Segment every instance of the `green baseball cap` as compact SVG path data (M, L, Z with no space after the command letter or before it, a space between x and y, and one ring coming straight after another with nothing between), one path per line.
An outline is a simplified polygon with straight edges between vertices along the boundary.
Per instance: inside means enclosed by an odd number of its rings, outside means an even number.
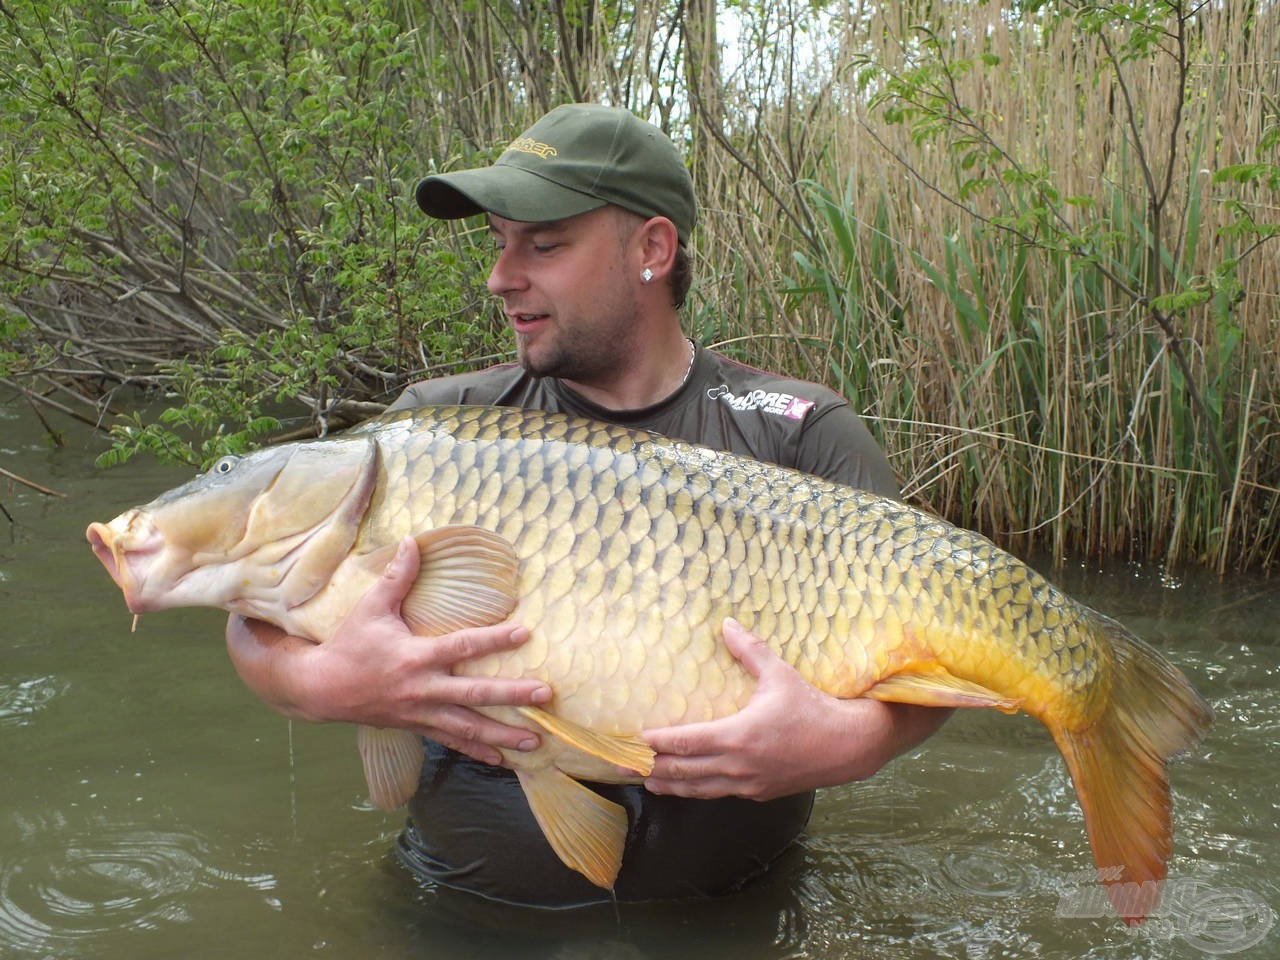
M566 104L552 110L512 142L492 166L429 176L416 186L416 201L427 214L446 220L489 212L515 222L559 221L611 203L645 217L666 216L676 225L681 243L687 242L696 220L696 204L691 176L674 144L659 129L624 109L594 104Z

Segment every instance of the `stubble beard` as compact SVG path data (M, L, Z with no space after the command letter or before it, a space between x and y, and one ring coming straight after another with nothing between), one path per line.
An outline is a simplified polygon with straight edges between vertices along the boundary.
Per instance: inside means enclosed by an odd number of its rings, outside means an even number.
M537 338L537 350L530 351L531 338L516 334L517 359L527 372L538 377L550 377L585 384L603 384L616 379L629 363L634 351L632 339L634 317L621 317L606 324L592 323L545 331ZM583 331L594 327L594 333L588 334Z

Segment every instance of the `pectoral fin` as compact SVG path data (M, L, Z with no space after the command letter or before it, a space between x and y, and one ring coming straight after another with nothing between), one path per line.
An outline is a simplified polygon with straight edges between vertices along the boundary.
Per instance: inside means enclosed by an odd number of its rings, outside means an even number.
M877 700L937 707L991 707L1010 714L1018 712L1022 703L1021 698L1006 697L979 684L957 677L944 671L927 673L900 672L882 680L861 695Z
M372 803L382 810L391 811L406 803L418 788L424 754L421 738L407 731L358 726L358 744Z
M645 741L638 737L603 734L546 712L536 707L518 707L517 711L540 726L549 733L587 754L645 776L652 772L655 753Z
M500 623L514 610L517 600L518 559L511 543L495 533L477 526L458 525L439 528L417 536L421 560L418 578L402 603L402 615L414 631L433 636L472 626Z
M612 889L620 868L627 830L627 816L624 808L600 796L554 767L547 766L531 770L516 769L517 776L534 815L546 838L561 861L601 888Z
M474 525L452 525L431 530L416 537L420 556L419 572L401 607L401 615L416 634L427 636L437 636L468 627L493 625L507 618L517 604L518 559L511 542L493 532ZM393 544L363 556L360 562L368 570L381 572L394 556L397 546Z

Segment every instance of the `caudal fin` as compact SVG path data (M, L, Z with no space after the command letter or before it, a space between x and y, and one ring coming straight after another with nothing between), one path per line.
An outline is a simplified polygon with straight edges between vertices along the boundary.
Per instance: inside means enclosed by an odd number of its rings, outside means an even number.
M1099 615L1102 630L1107 634L1114 652L1114 670L1106 706L1090 725L1074 730L1052 730L1075 785L1098 871L1118 915L1131 925L1141 922L1158 904L1172 847L1171 799L1166 769L1167 758L1194 745L1212 723L1212 711L1179 671L1157 652L1116 623Z

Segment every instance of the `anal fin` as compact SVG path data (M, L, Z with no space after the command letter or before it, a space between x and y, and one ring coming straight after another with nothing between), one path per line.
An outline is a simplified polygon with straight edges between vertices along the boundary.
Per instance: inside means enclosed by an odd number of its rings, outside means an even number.
M641 737L603 734L556 716L536 707L517 707L517 712L537 724L547 732L587 754L645 776L652 772L655 752Z
M391 811L406 803L418 788L424 754L420 736L404 730L376 728L362 725L358 727L358 742L371 802L381 810Z
M516 773L534 815L546 838L561 861L600 888L612 889L621 865L628 825L625 808L602 797L556 768L548 766L530 770L516 769Z
M974 682L959 678L945 671L926 673L901 672L881 680L861 695L873 699L937 707L990 707L1009 714L1019 712L1023 699L1007 697Z

